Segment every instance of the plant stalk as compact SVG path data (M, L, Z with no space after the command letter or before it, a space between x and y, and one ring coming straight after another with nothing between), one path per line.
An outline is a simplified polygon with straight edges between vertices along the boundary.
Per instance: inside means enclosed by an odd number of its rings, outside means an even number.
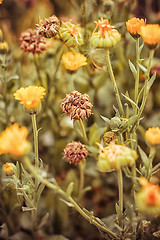
M110 78L114 88L114 92L115 92L118 105L120 111L122 116L125 116L124 110L122 104L120 97L120 96L116 82L113 71L111 64L109 52L109 49L106 49L106 53L107 67L109 72Z

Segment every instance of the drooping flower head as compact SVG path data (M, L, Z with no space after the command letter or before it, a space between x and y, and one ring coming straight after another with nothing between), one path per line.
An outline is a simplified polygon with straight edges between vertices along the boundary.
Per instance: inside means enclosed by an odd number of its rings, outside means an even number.
M4 55L8 53L9 49L8 43L6 41L2 41L1 43L0 41L0 54Z
M140 37L140 32L141 26L145 26L146 25L146 21L144 19L140 19L135 17L131 19L126 22L126 26L128 31L134 39L136 39Z
M45 38L40 35L39 36L37 30L28 29L28 30L22 33L20 39L21 46L20 46L23 51L26 52L32 52L34 54L38 53L38 54L45 50L46 48L46 43Z
M92 113L91 110L93 106L89 101L89 96L86 94L81 94L80 92L76 91L72 91L71 93L66 95L66 97L62 100L61 107L62 111L67 115L68 115L74 120L80 120L80 119L89 117Z
M83 54L76 52L76 53L69 51L71 52L67 52L66 54L63 54L62 59L66 68L67 69L71 71L75 71L79 69L82 65L83 66L87 65L87 59Z
M76 164L82 162L84 162L86 157L88 156L88 152L86 148L85 149L84 145L79 142L74 141L71 143L67 144L64 150L64 157L70 162L68 163L72 163Z
M60 28L61 37L62 41L66 44L67 47L76 47L82 45L83 43L82 31L80 27L79 28L79 24L74 24L70 21L66 22L62 22L62 26Z
M112 142L106 147L100 146L101 149L98 157L98 161L97 164L99 171L103 172L114 171L112 170L117 170L124 166L130 166L134 163L137 158L137 152L123 145L118 145L114 142Z
M40 19L39 22L40 23L35 25L37 25L37 30L39 34L46 38L50 38L56 36L59 32L60 22L58 18L54 15L50 17L45 19L45 20Z
M148 144L152 146L156 146L160 145L160 128L158 127L150 127L145 133L145 138Z
M40 86L30 86L23 88L23 87L17 90L14 94L15 99L20 101L20 102L30 114L34 114L38 112L40 108L41 104L41 100L44 96L46 93L44 88Z
M142 35L143 42L147 45L149 49L155 49L160 41L160 25L156 24L147 24L146 26L142 26L140 32L141 37Z
M3 172L7 175L5 176L11 176L15 173L16 167L13 163L8 163L8 162L4 164L2 170L3 168Z
M149 182L148 181L148 180L143 177L142 176L139 180L139 181L142 186L141 190L138 193L137 192L135 197L137 210L141 213L144 214L148 216L156 216L160 215L160 187L157 185L153 184Z
M17 123L16 123L6 128L0 135L0 154L9 154L14 158L18 158L22 157L29 152L31 148L31 144L30 142L26 140L28 133L28 132L27 128L23 126L21 127L19 127Z
M116 31L115 26L110 25L108 19L105 19L101 18L100 20L96 21L95 20L96 26L96 28L94 30L90 39L90 42L92 46L102 48L109 48L114 46L120 41L121 37L121 36L117 30ZM96 32L97 28L99 28L98 32Z

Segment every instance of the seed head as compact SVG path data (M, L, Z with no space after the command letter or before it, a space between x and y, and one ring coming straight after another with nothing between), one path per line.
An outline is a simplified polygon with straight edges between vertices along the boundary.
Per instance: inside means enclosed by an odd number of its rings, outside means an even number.
M64 150L64 157L70 162L68 163L72 163L76 164L84 161L86 156L88 156L88 152L86 148L79 142L74 141L71 143L67 144Z
M28 30L22 33L20 38L21 48L24 52L32 52L33 54L38 53L40 53L46 49L46 43L45 38L44 38L40 35L38 35L37 30L28 29Z
M62 111L64 112L72 118L70 119L79 120L83 118L89 117L92 113L91 114L91 110L93 106L89 101L89 96L86 94L81 94L80 92L76 91L72 91L71 93L66 95L66 97L62 100L61 107Z
M40 19L39 22L39 24L37 24L37 30L39 34L46 38L50 38L55 36L57 35L59 31L60 23L59 19L54 15L50 17L45 19L45 20Z

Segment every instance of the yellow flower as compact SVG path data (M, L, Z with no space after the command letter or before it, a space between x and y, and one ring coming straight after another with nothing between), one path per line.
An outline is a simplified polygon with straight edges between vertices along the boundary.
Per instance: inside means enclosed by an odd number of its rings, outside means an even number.
M14 158L18 158L23 156L27 153L28 153L31 148L31 146L30 142L26 140L28 133L28 132L27 128L23 126L21 127L20 128L16 122L15 124L8 127L0 134L0 154L9 154Z
M110 25L108 19L105 19L101 18L100 20L96 21L95 20L96 26L96 28L94 30L90 39L91 45L95 47L104 48L108 48L112 47L117 44L118 40L119 42L121 38L121 36L117 30L116 31L115 26ZM99 28L98 32L96 32L97 28Z
M147 46L151 49L155 49L160 40L160 25L156 24L147 24L146 26L142 26L140 31L140 35L141 35L145 44L147 44Z
M35 86L28 86L30 87L23 88L23 87L17 90L14 94L15 99L20 101L20 102L30 114L35 114L40 107L41 105L41 100L46 93L44 88L40 86L41 87Z
M142 176L139 180L139 181L142 186L141 190L138 193L137 192L135 197L137 210L142 213L149 216L155 216L160 215L160 187L157 185L153 184L149 182L148 181L148 180L143 177Z
M2 168L4 173L8 176L12 176L15 172L16 166L12 163L8 163L8 162L2 166L4 167Z
M67 69L71 71L73 71L77 70L82 66L87 65L87 59L83 54L79 53L68 52L65 54L63 54L62 59L66 68Z
M156 146L160 144L160 128L158 127L152 127L148 129L145 133L145 138L147 142L148 143L152 146Z
M140 37L140 32L141 26L145 26L146 25L146 21L144 19L140 19L135 17L131 19L126 22L126 26L129 33L130 33L132 37L136 39Z
M116 143L112 141L107 147L103 147L100 145L101 150L98 157L98 161L97 163L98 169L102 172L106 172L114 170L117 170L124 166L131 166L135 161L137 157L137 152L123 145L119 145L115 144Z

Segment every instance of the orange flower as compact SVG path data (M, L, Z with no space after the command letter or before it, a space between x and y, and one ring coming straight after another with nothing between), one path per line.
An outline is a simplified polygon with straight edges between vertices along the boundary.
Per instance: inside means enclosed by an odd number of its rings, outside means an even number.
M156 24L147 24L146 26L142 26L140 31L140 35L141 35L145 44L147 44L147 46L151 49L155 49L160 40L160 25Z
M7 161L7 163L3 165L3 172L8 176L12 176L15 172L16 166L12 163L8 163Z
M157 216L155 215L160 215L160 187L157 185L153 184L149 182L148 181L148 180L143 177L142 176L139 180L139 181L142 186L141 190L136 194L136 205L138 209L138 211L144 214L148 215Z
M77 70L82 66L87 65L87 59L83 54L79 53L68 52L65 54L63 54L62 59L66 68L67 69L71 71L73 71Z
M9 154L14 158L18 158L24 156L30 150L31 146L30 142L26 140L27 134L28 136L28 131L26 127L23 126L21 127L20 128L16 122L15 124L8 127L0 134L0 154Z
M41 100L46 93L45 94L45 89L43 87L33 86L28 86L30 87L23 88L23 87L17 90L14 94L15 99L20 101L21 104L23 104L26 110L29 111L30 114L36 114L41 105Z
M158 127L152 127L148 129L145 133L145 138L147 142L148 143L153 146L159 145L160 143L160 128Z
M113 47L121 39L121 35L119 33L115 28L115 26L110 25L108 19L105 19L101 18L100 20L96 21L95 20L96 26L96 28L94 30L90 39L91 44L95 47L106 48ZM99 28L98 32L96 32L97 28Z
M135 17L131 19L126 22L126 26L129 33L130 33L132 37L136 39L140 37L140 32L141 26L145 26L146 25L146 21L144 19L140 19Z
M3 0L0 0L0 4L2 4Z

